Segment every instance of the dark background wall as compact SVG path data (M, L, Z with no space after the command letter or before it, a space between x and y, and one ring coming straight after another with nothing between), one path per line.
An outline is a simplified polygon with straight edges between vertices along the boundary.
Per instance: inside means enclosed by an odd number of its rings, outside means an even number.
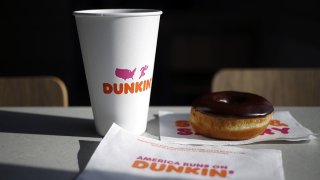
M209 91L211 78L220 69L226 67L320 67L320 29L319 4L314 1L278 1L274 3L267 1L205 0L186 0L182 1L164 0L62 0L47 1L36 0L32 1L13 1L2 8L6 10L1 19L1 37L0 76L43 75L54 75L60 77L66 84L69 91L70 105L90 105L78 38L74 19L72 12L76 10L103 8L147 8L160 9L164 12L161 18L151 101L151 105L189 105L194 97Z

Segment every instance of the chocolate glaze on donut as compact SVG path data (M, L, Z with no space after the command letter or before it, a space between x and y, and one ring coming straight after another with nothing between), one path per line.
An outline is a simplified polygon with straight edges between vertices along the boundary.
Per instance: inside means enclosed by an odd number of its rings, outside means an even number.
M258 95L249 93L232 91L224 91L218 92L208 94L200 97L196 99L191 105L196 108L196 110L206 114L210 114L226 116L234 116L246 118L259 117L263 117L273 112L274 110L273 105L269 101L262 97Z

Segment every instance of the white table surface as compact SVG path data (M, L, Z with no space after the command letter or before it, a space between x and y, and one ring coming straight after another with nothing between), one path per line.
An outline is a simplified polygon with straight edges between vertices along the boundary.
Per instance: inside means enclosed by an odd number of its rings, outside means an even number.
M94 127L92 111L90 107L48 108L38 107L27 108L17 107L15 108L0 108L0 179L74 179L84 168L101 139L95 131ZM287 180L303 180L320 179L320 139L298 142L287 142L283 141L258 143L249 145L243 145L239 147L254 149L277 149L282 150L285 175ZM320 107L276 107L276 110L289 110L296 119L304 126L316 133L320 133ZM158 120L156 116L158 110L162 110L178 112L189 112L190 107L150 107L147 132L143 135L153 138L159 139L159 127Z

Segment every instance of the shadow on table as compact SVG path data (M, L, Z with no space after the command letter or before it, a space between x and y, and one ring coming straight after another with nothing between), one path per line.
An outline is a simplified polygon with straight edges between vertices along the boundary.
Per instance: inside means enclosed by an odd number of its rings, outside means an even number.
M37 134L52 135L74 136L93 137L101 137L95 132L94 121L91 119L87 119L66 117L47 115L43 115L27 113L15 112L6 111L0 110L0 132L15 133Z
M27 180L44 179L48 180L67 179L73 179L77 176L76 172L66 171L62 170L48 169L36 167L30 167L18 165L0 164L0 168L1 172L0 179L20 179Z
M79 140L79 143L80 147L79 151L77 155L80 172L85 168L87 164L100 142L98 141L93 141Z
M80 172L85 168L87 164L100 142L99 141L95 141L79 140L80 149L77 155ZM159 122L158 118L155 114L152 119L148 121L146 132L155 137L159 137L159 125L158 127Z
M154 114L152 118L153 119L148 120L146 132L147 133L157 138L158 140L160 135L159 124L159 119L158 115Z

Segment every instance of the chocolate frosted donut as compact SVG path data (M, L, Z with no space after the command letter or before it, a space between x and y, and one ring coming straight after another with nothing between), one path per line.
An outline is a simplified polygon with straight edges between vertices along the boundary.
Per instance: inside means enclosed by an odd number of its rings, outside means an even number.
M246 117L250 118L251 117L263 117L273 112L274 111L273 106L269 101L262 97L258 95L243 92L227 91L217 92L202 96L198 98L193 102L192 107L194 107L198 110L202 112L207 114L224 115L229 116Z
M268 126L269 122L272 117L274 109L272 104L264 98L258 95L244 92L228 91L222 91L208 94L197 98L192 104L190 118L191 123L195 131L199 134L213 138L234 140L249 139L259 135Z

